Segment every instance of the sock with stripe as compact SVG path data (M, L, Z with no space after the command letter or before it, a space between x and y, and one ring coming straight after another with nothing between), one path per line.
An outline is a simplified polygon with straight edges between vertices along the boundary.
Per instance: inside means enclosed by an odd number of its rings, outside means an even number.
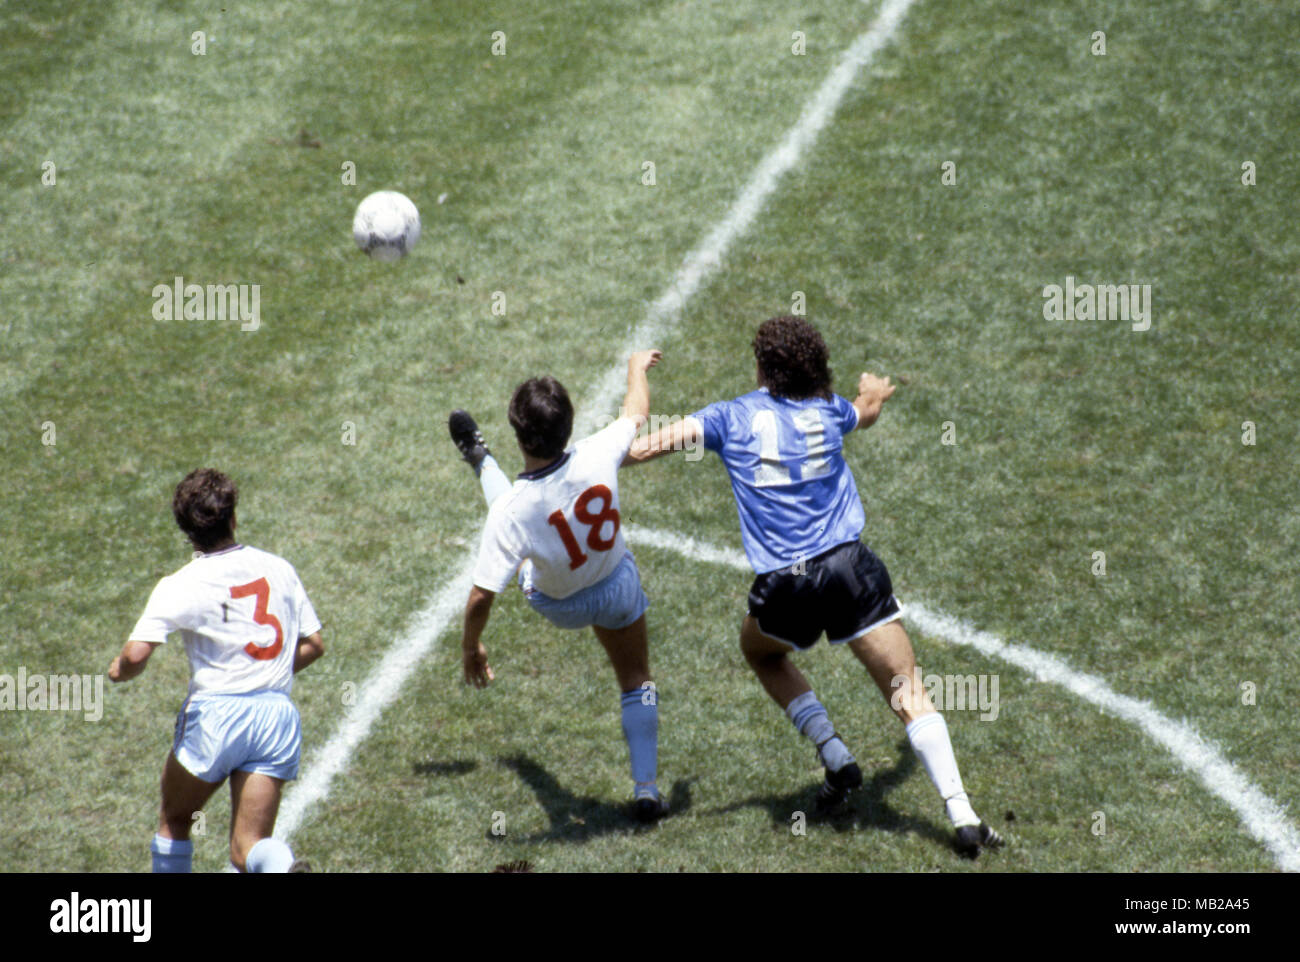
M273 838L262 838L248 852L245 862L246 871L250 873L287 873L294 860L291 850L285 843Z
M794 698L784 710L798 731L813 742L825 767L831 771L837 771L855 760L842 740L837 735L826 711L813 692L810 690Z
M629 749L632 776L635 783L635 794L640 797L657 793L656 780L657 771L658 693L654 688L639 688L623 692L621 696L623 730Z
M157 834L153 838L150 848L152 857L152 873L191 873L193 845L191 840L172 840Z
M979 824L980 820L974 811L964 789L945 720L937 711L915 719L905 727L908 739L944 802L948 816L955 827Z
M477 469L478 475L485 499L489 505L499 497L511 490L511 483L491 454L484 457Z

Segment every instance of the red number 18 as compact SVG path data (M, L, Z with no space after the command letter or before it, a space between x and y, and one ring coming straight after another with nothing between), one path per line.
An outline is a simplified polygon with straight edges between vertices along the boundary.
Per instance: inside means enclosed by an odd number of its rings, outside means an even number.
M620 522L619 512L613 506L613 494L607 486L599 484L586 489L576 500L573 511L577 521L590 526L586 539L587 546L593 551L609 551L614 545ZM547 518L548 523L556 528L569 556L571 570L577 569L588 560L588 556L583 553L562 511L558 509ZM613 527L608 538L601 538L601 531L606 521L612 521ZM603 506L599 512L592 513L590 506L595 500L600 500Z

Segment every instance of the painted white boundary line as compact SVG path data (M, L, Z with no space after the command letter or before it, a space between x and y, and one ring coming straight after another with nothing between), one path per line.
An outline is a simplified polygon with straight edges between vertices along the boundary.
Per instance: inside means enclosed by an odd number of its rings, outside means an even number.
M1137 726L1145 735L1166 749L1212 793L1235 810L1247 831L1269 851L1279 867L1288 872L1300 872L1300 834L1287 820L1284 810L1233 766L1216 746L1204 739L1187 722L1176 722L1163 715L1149 702L1117 693L1100 677L1075 670L1059 658L1022 645L1009 643L964 621L909 601L904 616L926 635L954 644L972 647L983 654L1020 668L1041 682L1058 685L1106 713ZM740 571L753 572L743 553L703 543L689 537L628 524L624 526L625 538L631 543L672 551L696 561L727 566Z
M373 723L396 698L401 688L436 640L462 611L471 586L474 554L469 554L456 577L442 586L427 606L413 618L405 634L392 644L378 665L358 688L356 701L345 714L329 741L312 756L302 778L290 784L278 813L275 837L287 841L300 826L308 810L328 795L333 778L346 768L354 751L367 736ZM477 528L472 543L477 547L478 533Z
M780 143L764 157L725 216L687 257L667 289L650 307L621 358L670 334L687 302L706 278L717 270L728 247L750 227L782 176L794 166L827 125L859 71L889 42L914 0L886 0L875 22L844 53ZM297 831L310 808L328 795L333 778L346 767L353 751L364 740L375 720L397 696L406 679L458 613L470 587L474 558L469 556L457 576L438 590L428 605L413 618L405 633L394 641L380 663L358 688L357 699L325 746L311 756L302 779L291 784L280 807L275 836L287 840ZM625 389L625 359L611 367L596 387L587 408L575 419L574 436L586 436L599 418L614 408ZM477 546L481 524L470 540Z
M643 320L627 340L621 356L625 358L637 350L662 346L659 342L675 328L686 303L721 266L723 256L732 243L748 230L785 173L792 169L830 121L858 73L891 39L914 0L886 0L875 22L841 56L833 70L805 106L797 123L791 127L778 146L764 157L725 216L687 256L668 287L649 308ZM593 401L584 414L575 419L574 437L584 437L597 427L596 419L608 413L625 392L626 367L616 365L610 368L596 387Z

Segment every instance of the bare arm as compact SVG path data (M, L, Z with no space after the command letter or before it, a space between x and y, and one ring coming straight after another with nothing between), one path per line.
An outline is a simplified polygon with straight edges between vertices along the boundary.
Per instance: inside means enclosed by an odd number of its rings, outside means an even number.
M296 647L292 672L296 673L308 666L321 657L324 653L324 645L319 630L311 635L299 639Z
M656 349L635 352L628 360L628 387L619 416L632 418L636 421L638 429L645 423L649 413L649 388L647 376L648 370L657 364L662 356L662 352Z
M495 593L475 585L471 588L464 615L462 645L463 669L466 683L471 684L478 688L484 688L495 678L494 673L487 659L487 652L480 639L489 619L491 607L495 598Z
M115 657L109 667L108 674L111 681L116 682L128 681L136 677L144 671L148 660L159 643L129 640L124 645L119 655Z
M702 441L699 425L693 418L686 418L645 436L636 438L623 462L623 466L642 463L676 451L695 450Z
M858 429L864 429L871 426L878 418L885 401L891 397L896 389L888 377L880 378L872 374L865 372L860 375L857 398L852 402L858 413Z

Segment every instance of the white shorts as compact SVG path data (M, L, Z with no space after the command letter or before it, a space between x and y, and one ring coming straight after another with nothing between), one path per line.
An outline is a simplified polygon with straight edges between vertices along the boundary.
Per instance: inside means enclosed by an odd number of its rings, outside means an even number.
M268 775L283 780L296 779L300 760L301 726L298 710L288 695L282 692L262 691L242 694L201 694L188 698L178 715L172 750L179 763L192 774L203 781L219 783L235 770Z

